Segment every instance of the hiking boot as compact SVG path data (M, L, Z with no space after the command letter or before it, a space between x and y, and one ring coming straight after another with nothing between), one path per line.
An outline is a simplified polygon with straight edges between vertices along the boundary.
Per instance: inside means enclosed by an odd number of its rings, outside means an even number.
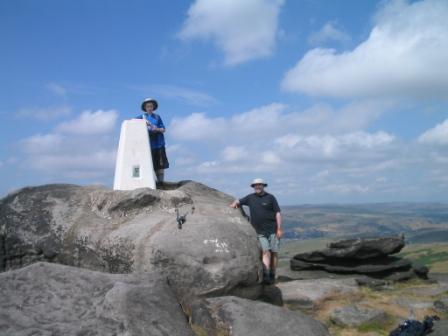
M270 273L266 272L263 272L263 277L262 284L266 285L270 285L272 284L271 281Z
M269 277L271 284L275 284L276 280L276 276L275 272L270 272L269 275Z

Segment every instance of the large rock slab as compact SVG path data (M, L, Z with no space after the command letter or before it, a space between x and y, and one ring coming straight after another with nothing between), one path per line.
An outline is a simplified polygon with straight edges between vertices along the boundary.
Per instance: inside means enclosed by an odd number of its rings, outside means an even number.
M286 304L289 308L294 310L299 309L311 309L315 308L323 301L339 295L348 295L357 293L359 288L354 278L348 279L325 279L303 280L298 280L280 283L275 286L281 291L281 296L284 304Z
M193 330L199 335L217 336L222 335L244 336L251 335L314 336L328 336L329 334L326 328L321 323L302 313L271 305L266 303L229 296L227 297L212 298L198 301L193 305L191 321Z
M323 262L332 259L349 259L362 260L374 258L380 258L397 253L405 246L404 236L393 236L389 237L362 238L343 240L330 243L326 249L298 254L293 258L296 259L312 262Z
M297 254L290 261L290 268L294 271L311 271L319 270L331 273L340 274L363 274L374 278L378 278L393 281L402 281L418 277L427 279L429 270L425 267L413 268L412 262L403 258L391 256L399 251L405 246L404 236L393 236L391 237L363 238L344 240L330 243L326 249Z
M412 264L409 260L392 257L385 257L387 258L365 260L363 261L353 261L351 260L338 263L331 263L331 261L323 262L310 262L297 259L291 259L290 263L291 269L295 271L308 270L324 270L328 272L351 274L381 274L388 275L396 271L408 271L412 268Z
M369 323L381 323L387 319L387 315L383 310L369 308L356 305L351 305L345 307L337 308L332 311L330 317L331 321L337 325L343 327L357 327Z
M433 332L429 335L434 336L444 336L448 335L448 319L443 319L445 320L435 321L434 323Z
M47 261L113 273L151 272L156 271L167 276L180 295L216 295L229 292L236 288L257 285L261 265L258 244L254 230L239 210L229 209L231 197L216 190L191 181L165 185L169 190L138 189L133 191L115 191L99 186L53 185L25 188L9 195L0 201L0 271L22 267L36 261ZM176 208L181 215L188 213L186 220L180 231L176 220Z
M10 271L0 274L0 335L49 335L90 335L127 335L131 336L146 335L162 336L169 335L194 335L177 300L164 279L153 274L131 275L108 274L61 265L45 263L37 263L18 270Z

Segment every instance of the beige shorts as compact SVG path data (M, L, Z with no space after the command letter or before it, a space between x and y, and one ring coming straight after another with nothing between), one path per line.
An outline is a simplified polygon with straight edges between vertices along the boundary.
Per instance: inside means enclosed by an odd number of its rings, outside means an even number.
M272 234L268 236L267 236L259 234L257 236L262 248L263 252L268 251L270 251L276 253L279 251L280 245L280 240L278 239L276 234Z

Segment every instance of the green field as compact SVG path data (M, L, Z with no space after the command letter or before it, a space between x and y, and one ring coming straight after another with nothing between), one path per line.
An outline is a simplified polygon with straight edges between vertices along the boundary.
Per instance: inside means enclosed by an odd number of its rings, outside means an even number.
M411 244L406 246L398 255L399 256L412 260L415 265L421 265L429 267L431 272L438 273L448 273L448 243L428 243L426 244Z

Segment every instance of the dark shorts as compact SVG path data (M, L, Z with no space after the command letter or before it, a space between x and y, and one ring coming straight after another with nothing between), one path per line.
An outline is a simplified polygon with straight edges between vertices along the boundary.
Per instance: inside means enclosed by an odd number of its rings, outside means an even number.
M166 154L165 147L161 147L163 148L153 149L151 150L152 154L153 167L155 171L162 169L166 169L169 168L169 163Z

